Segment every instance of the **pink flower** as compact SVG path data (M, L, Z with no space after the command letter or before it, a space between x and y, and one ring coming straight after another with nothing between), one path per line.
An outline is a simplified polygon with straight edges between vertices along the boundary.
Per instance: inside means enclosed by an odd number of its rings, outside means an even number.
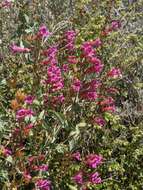
M81 86L81 81L79 79L75 78L73 79L72 88L74 92L79 92L82 85Z
M78 62L77 57L75 56L68 56L68 63L73 64L77 64Z
M47 171L48 169L48 165L44 164L40 166L34 166L33 169L37 171Z
M12 52L13 53L29 53L31 50L28 48L21 47L14 44L13 43L10 47L10 49Z
M11 6L12 2L11 0L4 0L2 3L2 7L6 7L7 8Z
M62 71L64 72L68 72L69 70L69 66L66 64L65 63L62 67Z
M12 153L12 151L11 150L7 148L3 148L3 155L6 156L6 157L11 155Z
M69 30L64 33L66 34L64 34L67 40L70 41L74 40L76 36L76 32L73 30Z
M116 79L116 78L121 77L122 77L122 75L120 69L118 68L113 67L107 74L108 77Z
M47 57L51 58L55 58L57 54L58 50L57 47L59 46L55 45L50 47L46 50L45 51L44 50L42 54Z
M102 64L100 59L99 59L96 57L90 57L89 60L93 65L101 65Z
M100 177L99 178L99 173L97 172L93 173L90 175L90 182L93 184L100 184L102 181Z
M32 129L34 127L33 123L31 123L27 125L26 128L27 129Z
M104 112L108 111L106 112L115 112L116 110L115 105L111 105L113 106L107 106L102 108L102 111Z
M48 65L50 62L50 60L48 59L44 59L43 62L42 60L40 64L44 65Z
M68 30L70 31L66 31L64 35L66 44L65 47L65 48L71 52L73 52L75 48L75 44L76 32L73 30Z
M38 36L45 38L43 37L49 37L51 34L48 30L46 26L43 24L42 24L39 29Z
M52 104L57 105L58 105L64 102L65 98L63 94L61 94L57 96L53 96L52 99Z
M102 71L104 65L102 64L96 64L96 65L89 67L85 72L86 74L99 73Z
M48 169L48 165L44 164L40 166L39 165L39 170L43 171L47 171Z
M99 47L103 44L102 43L100 39L101 38L97 38L96 40L90 42L90 44L94 46Z
M81 47L82 53L83 51L83 56L87 57L85 58L90 58L96 54L96 52L92 46L89 42L84 42L82 46Z
M94 122L98 125L102 127L106 124L105 120L101 117L96 117L98 118L94 118Z
M51 188L51 182L49 180L43 179L39 179L38 181L37 179L36 186L41 190L50 190Z
M30 156L28 159L29 163L32 164L33 162L34 160L35 162L36 157L34 156Z
M23 108L19 110L18 110L16 114L16 119L21 120L19 119L23 119L27 116L31 116L35 114L34 113L32 110Z
M95 168L102 163L103 159L103 157L101 155L91 154L87 156L85 162L85 164L91 168Z
M29 180L28 181L32 179L31 175L27 172L25 172L24 171L23 176L25 179L25 180Z
M80 152L75 152L77 153L73 153L71 156L72 158L78 161L82 160L81 159L81 157Z
M25 99L25 103L30 104L32 104L35 98L34 96L30 95L28 95Z
M72 179L73 179L75 183L79 184L83 184L83 173L81 171L77 173Z
M58 66L52 64L48 67L47 72L47 78L48 76L47 84L50 84L51 86L51 91L53 92L61 90L64 86L63 81L61 70Z
M91 101L95 101L96 100L98 96L96 92L92 91L94 92L90 91L82 91L84 92L80 93L81 98L87 100Z
M115 30L119 29L121 26L121 25L120 21L116 20L114 20L113 22L112 20L111 27L114 31Z
M107 98L99 103L101 104L99 105L103 105L101 106L105 105L109 105L114 104L115 100L111 97L109 97Z
M102 83L101 82L101 81L95 79L91 80L91 81L84 84L83 85L83 89L85 89L91 91L96 89L100 87Z

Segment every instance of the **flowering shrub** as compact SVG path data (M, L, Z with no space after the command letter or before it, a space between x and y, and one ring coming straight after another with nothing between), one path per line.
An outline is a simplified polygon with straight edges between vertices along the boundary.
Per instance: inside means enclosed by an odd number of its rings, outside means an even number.
M141 152L139 141L141 141L141 128L139 124L138 130L132 128L128 132L124 123L124 118L120 119L120 113L118 100L123 97L121 93L122 87L125 83L124 78L126 74L122 65L108 61L112 58L112 45L116 44L114 38L122 29L123 25L121 19L112 19L104 22L105 17L100 18L97 15L96 22L99 28L94 32L94 28L88 26L87 30L91 30L91 33L86 33L85 26L89 14L80 12L80 8L91 9L91 1L84 2L78 1L75 5L75 16L84 16L84 21L79 17L74 19L81 19L77 24L76 20L72 21L73 29L69 26L61 30L58 34L49 26L38 21L33 22L26 14L28 4L21 4L22 9L19 16L21 30L8 42L9 62L8 71L10 75L2 82L2 98L2 115L1 119L5 127L0 134L1 145L0 146L0 189L21 189L50 190L69 189L73 190L108 189L117 189L134 188L134 183L138 189L141 187L141 174L140 170ZM0 8L7 10L12 9L19 4L12 1L3 1ZM133 182L137 174L131 176L132 162L136 162L136 167L139 174L138 180L139 184ZM131 138L126 136L133 131ZM93 22L94 17L87 22ZM135 147L135 152L129 153ZM5 68L2 73L5 75ZM2 64L4 63L2 56Z

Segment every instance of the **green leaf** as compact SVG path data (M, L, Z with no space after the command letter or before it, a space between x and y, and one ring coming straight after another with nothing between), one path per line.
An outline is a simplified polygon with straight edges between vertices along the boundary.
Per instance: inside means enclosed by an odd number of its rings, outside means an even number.
M51 110L48 111L51 113L57 118L60 123L62 127L63 128L67 128L68 126L68 124L64 117L61 113Z
M12 156L8 156L6 159L6 161L8 161L10 163L14 162L13 161L13 160Z
M72 190L78 190L77 187L76 187L72 185L70 185L68 184L69 189Z
M29 19L28 15L24 14L25 20L27 24L28 24L30 20Z
M40 120L43 119L45 113L44 109L39 115L39 118Z

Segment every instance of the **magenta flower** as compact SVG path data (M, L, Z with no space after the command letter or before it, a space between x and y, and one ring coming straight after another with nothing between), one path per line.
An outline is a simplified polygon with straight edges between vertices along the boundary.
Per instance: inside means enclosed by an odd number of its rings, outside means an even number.
M101 104L99 105L103 105L101 106L106 105L110 105L115 103L115 100L111 97L109 97L107 98L99 103Z
M43 171L47 171L48 169L48 165L44 164L40 166L39 165L39 170Z
M27 172L24 172L23 175L24 178L29 181L30 180L32 179L31 175Z
M72 154L71 157L76 160L79 161L81 160L81 157L80 152L76 152Z
M91 57L96 55L96 52L92 46L89 42L84 42L82 46L81 45L81 49L83 53L83 55L87 58L91 58Z
M115 105L110 105L112 106L107 106L103 108L102 109L103 112L115 112L116 110L116 109Z
M53 104L58 105L64 102L65 98L63 94L61 94L57 96L53 96L52 101Z
M13 53L29 53L31 50L28 48L21 47L14 44L12 44L11 46L10 44L10 49L12 52Z
M28 129L32 129L34 127L33 123L31 123L27 125L26 128Z
M97 93L93 91L82 91L84 92L80 93L81 98L87 100L91 101L95 101L98 97Z
M51 188L51 181L44 179L40 179L36 182L36 186L41 190L50 190Z
M12 2L11 0L4 0L2 3L2 7L6 7L7 8L11 6Z
M118 68L113 67L107 74L108 77L116 79L116 78L121 77L122 77L122 75L120 69Z
M59 46L55 45L50 47L46 50L44 52L43 50L43 55L50 58L50 61L51 59L56 57L58 51L57 47Z
M119 20L114 20L113 22L112 20L111 27L114 31L115 30L119 29L121 26L121 24Z
M89 60L93 65L101 65L102 64L100 59L99 59L96 57L90 57Z
M67 64L63 64L62 69L63 72L68 72L69 70L69 66Z
M10 149L6 148L4 148L3 151L3 155L6 156L6 157L11 155L12 153L12 151Z
M102 43L100 39L101 38L97 38L96 40L90 42L90 44L94 46L99 47L103 44Z
M35 114L34 113L32 110L23 108L19 110L18 110L16 114L16 119L21 120L19 119L23 119L27 116L31 116Z
M79 92L80 90L82 85L80 80L76 78L73 79L72 88L74 92Z
M100 177L99 178L99 173L98 172L94 172L96 173L93 173L90 175L90 179L89 179L92 184L98 184L102 183L102 181Z
M70 31L66 31L64 35L66 44L65 47L68 51L73 52L75 48L75 44L76 32L73 30L68 30Z
M48 165L44 164L39 166L34 166L33 169L37 171L47 171L48 169Z
M95 90L100 87L102 83L101 82L101 81L95 79L91 80L91 81L84 84L83 85L83 89L89 90L90 91Z
M45 38L43 37L49 37L51 34L48 30L46 26L44 24L42 25L41 25L39 29L38 36Z
M104 65L102 64L96 64L96 65L89 67L85 72L86 74L99 73L102 71Z
M34 96L30 95L28 95L25 99L25 103L30 104L32 104L35 98Z
M101 164L103 160L103 157L101 155L91 154L86 157L85 164L91 168L95 168Z
M58 66L52 64L48 67L47 72L47 78L48 76L47 84L50 84L51 86L51 91L53 92L61 90L64 86L63 81L61 70Z
M96 117L98 118L94 118L94 122L98 125L102 127L106 124L105 120L101 117Z
M78 62L77 57L75 56L68 56L68 63L73 64L77 64Z
M81 171L79 172L73 177L72 176L73 181L77 184L83 184L83 173Z

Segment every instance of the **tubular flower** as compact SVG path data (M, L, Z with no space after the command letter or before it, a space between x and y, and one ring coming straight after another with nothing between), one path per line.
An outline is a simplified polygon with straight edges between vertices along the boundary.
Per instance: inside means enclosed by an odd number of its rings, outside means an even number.
M80 152L76 152L72 154L71 157L76 160L79 161L81 160L81 157Z
M91 154L87 156L85 162L85 164L91 168L95 168L102 163L103 159L103 157L101 155Z
M41 190L50 190L51 188L51 182L48 180L44 179L40 179L36 182L36 186Z
M83 184L83 173L81 171L79 172L73 177L72 178L75 183L79 184Z
M74 79L72 84L72 88L74 92L79 92L81 88L82 84L81 86L81 81L79 79L75 78Z
M94 122L98 125L102 127L106 124L105 120L101 117L96 117L95 119L94 117Z
M43 24L40 26L38 33L38 36L44 38L45 37L49 37L51 34L48 30L46 26Z
M31 50L28 48L21 47L14 44L12 44L11 46L10 44L10 49L12 53L29 53Z
M116 79L117 78L122 77L121 70L118 68L113 67L107 74L108 77Z
M31 109L27 109L23 108L19 110L18 110L16 114L16 119L21 120L19 119L23 119L27 116L31 116L35 114L34 113Z
M97 172L93 173L90 175L90 177L89 181L93 184L98 184L102 183L101 177L99 177L99 173Z

